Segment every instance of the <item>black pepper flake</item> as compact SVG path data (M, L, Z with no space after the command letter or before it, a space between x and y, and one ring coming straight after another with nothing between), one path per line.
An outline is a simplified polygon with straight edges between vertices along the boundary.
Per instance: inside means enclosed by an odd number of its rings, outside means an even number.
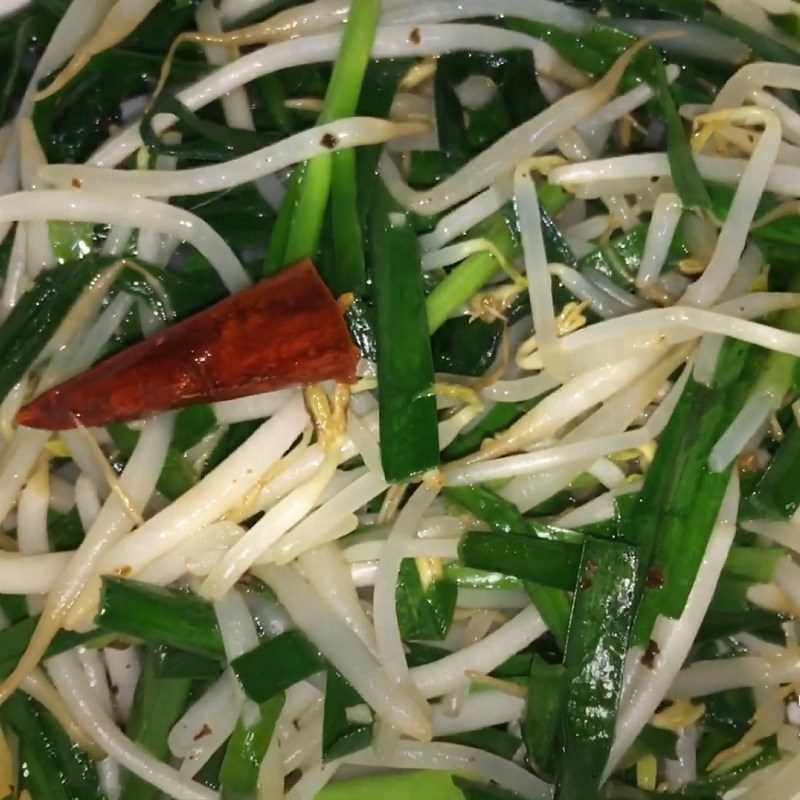
M651 639L648 643L648 645L641 659L641 664L646 667L652 669L655 665L655 658L660 653L660 649L656 642Z
M419 45L422 40L421 32L419 27L415 27L410 31L409 38L409 42L412 44Z
M645 580L645 584L648 589L659 589L663 587L664 583L664 577L663 570L658 565L654 565L647 572Z
M592 587L592 583L591 579L587 576L582 579L581 584L580 584L582 589L586 590Z
M334 149L338 144L338 140L333 134L329 133L325 133L320 140L320 144L324 147L328 149Z

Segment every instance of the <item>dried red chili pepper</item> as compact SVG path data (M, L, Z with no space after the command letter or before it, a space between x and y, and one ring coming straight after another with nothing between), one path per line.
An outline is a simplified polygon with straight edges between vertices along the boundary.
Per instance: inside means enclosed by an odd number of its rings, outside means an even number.
M43 393L17 413L17 422L28 427L57 430L75 427L75 417L85 426L103 426L114 422L127 421L191 404L224 400L325 380L353 382L359 353L351 341L340 308L308 259L227 298L214 305L117 354Z

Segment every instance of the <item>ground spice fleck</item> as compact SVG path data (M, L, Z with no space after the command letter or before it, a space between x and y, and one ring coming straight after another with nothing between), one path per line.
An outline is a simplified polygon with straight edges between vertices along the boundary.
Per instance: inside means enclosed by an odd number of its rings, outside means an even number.
M654 668L656 656L660 653L660 649L655 641L651 639L648 643L648 645L641 659L641 664L646 667L651 669Z
M204 724L200 730L193 738L194 741L197 741L202 738L211 734L213 730L207 725L209 724Z
M657 565L653 565L647 572L645 580L645 584L648 589L659 589L663 587L664 583L664 577L663 570Z

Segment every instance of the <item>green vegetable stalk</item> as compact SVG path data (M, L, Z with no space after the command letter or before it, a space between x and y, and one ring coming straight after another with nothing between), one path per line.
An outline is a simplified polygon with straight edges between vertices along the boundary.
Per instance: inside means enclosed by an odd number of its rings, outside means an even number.
M332 156L323 154L297 166L279 214L263 273L269 275L288 265L315 254L320 236L332 179ZM352 115L355 110L367 66L380 13L379 0L354 0L350 9L348 21L326 94L323 109L317 123L321 124Z
M144 652L141 675L137 687L130 719L127 726L127 733L130 738L158 759L163 760L169 756L168 734L186 708L192 683L189 678L163 678L158 675L158 650L149 645ZM158 789L137 776L126 772L123 781L123 796L128 800L159 800L162 796Z
M439 465L438 421L433 387L434 377L430 340L427 333L425 300L423 290L419 243L408 216L400 212L384 187L380 187L376 193L370 215L371 256L375 298L381 458L386 479L392 482L403 482Z

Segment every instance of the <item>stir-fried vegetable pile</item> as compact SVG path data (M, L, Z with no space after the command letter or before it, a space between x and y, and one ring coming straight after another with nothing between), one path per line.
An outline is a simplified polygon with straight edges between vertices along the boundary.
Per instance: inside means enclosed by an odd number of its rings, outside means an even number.
M794 0L431 0L288 0L34 0L0 21L0 797L24 800L648 800L787 800L800 786L800 202L800 4Z

